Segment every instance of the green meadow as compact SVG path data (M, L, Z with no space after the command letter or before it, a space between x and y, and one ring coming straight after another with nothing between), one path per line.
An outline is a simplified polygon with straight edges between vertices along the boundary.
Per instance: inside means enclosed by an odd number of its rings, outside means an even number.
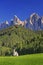
M32 55L27 55L15 57L11 56L7 57L6 56L4 57L0 57L0 65L43 65L43 54L30 54Z

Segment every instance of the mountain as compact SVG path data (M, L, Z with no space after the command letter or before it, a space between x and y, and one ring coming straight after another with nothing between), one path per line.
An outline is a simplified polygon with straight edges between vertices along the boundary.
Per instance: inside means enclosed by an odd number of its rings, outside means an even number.
M35 31L39 30L43 30L43 15L42 17L35 13L34 13L30 15L30 17L23 21L21 21L16 15L12 18L14 19L11 19L10 24L8 21L4 21L6 22L0 24L0 29L6 28L13 25L20 26L22 26L28 29L35 30Z
M6 28L9 27L9 22L7 21L4 22L0 24L0 29Z
M38 14L34 13L30 15L30 18L28 18L24 21L22 21L15 15L13 19L12 18L10 22L8 21L6 21L0 24L0 56L12 56L13 54L13 50L15 49L18 53L20 55L30 54L37 53L43 53L43 15L41 18ZM36 30L37 30L37 31L36 32Z
M28 28L34 30L43 30L43 17L40 17L38 14L34 13L29 16L31 17L25 20L27 21L26 28Z
M16 15L15 15L13 19L12 21L11 19L11 25L19 25L24 26L25 24L25 22L20 20Z

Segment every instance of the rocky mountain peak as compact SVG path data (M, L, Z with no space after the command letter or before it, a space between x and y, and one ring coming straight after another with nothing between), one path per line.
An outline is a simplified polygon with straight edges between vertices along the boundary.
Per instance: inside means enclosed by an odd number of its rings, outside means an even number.
M14 19L14 25L19 25L24 26L25 22L20 20L15 14L13 21Z
M9 23L6 19L5 24L9 25Z
M42 15L41 19L42 25L43 23L43 17Z
M15 18L11 19L10 23L7 21L3 22L5 23L0 24L0 28L5 28L12 25L20 25L26 27L24 28L28 28L34 30L43 30L43 15L42 17L35 13L34 13L30 15L30 17L23 21L21 21L15 14L14 17Z
M19 19L15 14L14 16L14 21L16 21L16 23Z
M34 25L32 24L35 23L40 17L38 14L34 13L30 15L30 24Z

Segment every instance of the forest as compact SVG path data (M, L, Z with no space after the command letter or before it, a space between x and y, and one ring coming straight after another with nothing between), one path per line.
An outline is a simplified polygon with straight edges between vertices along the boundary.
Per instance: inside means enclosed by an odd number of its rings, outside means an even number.
M13 54L13 49L15 49L18 53L20 55L32 54L39 53L43 53L43 31L39 30L41 31L33 31L29 29L23 28L25 27L17 26L11 26L5 29L0 30L0 56L12 56Z

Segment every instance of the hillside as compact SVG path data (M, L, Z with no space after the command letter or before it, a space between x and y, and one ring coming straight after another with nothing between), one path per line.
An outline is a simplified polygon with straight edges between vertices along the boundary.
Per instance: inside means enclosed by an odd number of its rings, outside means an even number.
M35 32L36 31L29 30L21 26L11 26L5 29L1 30L0 31L0 55L4 56L7 55L13 55L13 49L15 48L19 55L29 54L34 53L42 53L43 51L43 31L39 31Z

